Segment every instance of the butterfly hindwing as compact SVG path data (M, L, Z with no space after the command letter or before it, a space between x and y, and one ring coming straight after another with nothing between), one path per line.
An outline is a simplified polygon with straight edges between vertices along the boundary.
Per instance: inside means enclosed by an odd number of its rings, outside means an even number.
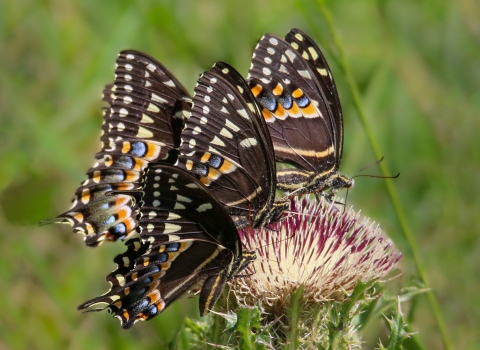
M226 281L239 273L255 256L250 252L243 252L235 225L223 206L218 202L199 180L183 170L164 164L150 164L144 177L143 188L144 193L138 220L141 238L127 241L129 249L114 260L119 267L106 278L113 284L111 290L105 294L81 305L80 310L103 303L107 304L107 309L121 320L122 327L129 328L138 320L147 320L157 315L176 299L186 296L200 295L199 307L202 316L215 304Z
M104 111L104 120L101 139L102 149L96 154L97 162L87 173L87 180L77 189L72 209L56 217L55 222L63 222L70 223L76 231L86 235L86 245L94 246L105 240L112 241L129 237L137 225L134 208L136 203L132 198L119 192L137 190L141 180L142 174L148 163L160 160L174 162L176 158L176 149L180 142L180 132L183 127L183 120L175 118L172 113L176 98L188 94L184 88L166 68L153 58L140 52L129 50L120 53L118 57L114 83L106 86L104 92L104 100L109 105ZM114 195L108 192L117 191Z
M164 242L171 234L174 240L177 236L188 235L189 239L195 239L197 234L199 239L217 243L219 242L234 253L234 255L239 255L241 250L236 234L231 233L237 231L231 220L227 215L222 215L227 212L207 188L193 176L175 167L162 164L151 164L145 173L143 188L143 195L139 217L142 239L149 240L151 236L158 242Z

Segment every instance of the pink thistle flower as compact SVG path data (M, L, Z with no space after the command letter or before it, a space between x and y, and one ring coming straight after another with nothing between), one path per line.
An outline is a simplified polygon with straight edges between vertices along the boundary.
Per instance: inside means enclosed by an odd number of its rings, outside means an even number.
M300 287L304 287L303 301L306 305L329 301L342 301L352 292L359 280L365 283L382 278L392 270L401 257L390 239L384 235L378 226L364 218L360 223L360 215L351 208L346 210L324 200L312 201L305 199L294 199L291 203L292 214L284 220L269 227L254 231L246 230L239 232L244 249L256 251L257 259L250 264L244 272L250 277L234 279L229 283L241 306L252 306L260 304L265 311L274 313L283 312L290 295Z

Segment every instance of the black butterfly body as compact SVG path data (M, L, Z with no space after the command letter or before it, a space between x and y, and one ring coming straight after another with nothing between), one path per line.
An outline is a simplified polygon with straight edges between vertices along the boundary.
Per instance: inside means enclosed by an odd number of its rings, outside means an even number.
M294 169L285 169L277 171L277 187L285 191L293 191L296 195L304 193L317 193L329 189L327 196L331 199L339 188L348 188L353 186L353 180L343 175L339 171L343 148L343 120L341 107L335 83L330 69L318 46L304 32L293 28L286 36L284 40L270 34L263 36L255 49L248 78L250 89L262 107L262 113L267 123L273 143L277 161L294 165Z
M242 251L239 237L235 225L226 210L200 181L187 172L173 166L159 163L149 165L144 176L142 201L138 219L141 240L135 239L127 241L128 250L114 259L119 267L106 278L113 285L109 292L82 305L78 308L83 309L102 303L107 303L107 309L122 321L122 328L130 328L137 320L147 320L157 315L177 298L199 292L200 298L199 306L201 316L205 315L214 305L227 281L240 273L255 256L254 252Z
M105 240L110 241L127 238L134 233L137 225L134 198L120 192L138 190L142 174L148 163L157 161L176 162L176 149L180 143L180 134L184 121L173 116L173 106L180 96L188 95L186 90L164 66L150 56L137 51L127 50L120 53L117 59L116 77L114 83L106 86L104 92L104 100L109 106L105 109L101 140L103 149L95 156L99 160L87 173L88 178L77 190L72 208L51 221L61 223L69 223L76 231L86 235L85 240L87 245L95 246Z
M247 84L237 71L226 63L218 62L199 78L191 103L183 102L179 107L186 121L181 137L182 141L177 166L193 173L209 188L214 196L225 206L239 229L250 224L254 228L261 227L270 222L278 220L288 205L285 200L275 200L276 172L273 147L265 121L262 116L258 105Z

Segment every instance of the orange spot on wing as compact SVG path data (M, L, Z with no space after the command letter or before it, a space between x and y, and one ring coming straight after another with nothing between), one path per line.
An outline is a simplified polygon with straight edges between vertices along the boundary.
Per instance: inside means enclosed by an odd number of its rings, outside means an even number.
M123 316L127 322L130 318L130 316L127 310L124 310L123 315Z
M225 159L224 158L223 163L219 169L218 170L222 173L229 173L235 170L236 168L236 166L232 164L232 163Z
M150 160L156 159L159 155L161 151L161 147L158 145L151 143L146 142L147 148L147 152L143 158Z
M119 208L116 213L119 221L123 221L129 214L129 211L125 208Z
M160 266L161 270L168 270L170 268L171 264L170 262L165 262L167 263L161 263Z
M125 171L125 181L129 182L133 182L139 179L139 176L137 172L131 171Z
M299 88L297 88L297 89L293 91L292 95L293 97L298 99L299 98L303 96L303 91Z
M212 181L206 177L201 176L200 179L200 180L205 186L209 186L210 185Z
M151 275L152 280L156 281L162 277L164 273L165 272L161 272Z
M115 236L111 233L107 231L104 235L103 238L106 241L113 241L111 242L115 241Z
M135 170L139 171L145 169L147 167L148 163L147 161L141 159L135 158L135 162L134 169Z
M130 183L120 183L116 185L116 189L120 191L127 190L131 190L135 187Z
M262 108L262 114L264 118L267 122L274 122L275 120L274 116L265 108Z
M278 119L284 120L288 115L285 110L284 108L281 104L277 104L277 108L274 112L275 117Z
M131 217L130 217L126 219L128 220L123 221L126 227L126 231L130 233L131 232L132 234L135 233L133 230L135 226L135 220Z
M129 152L131 148L131 143L129 142L123 142L123 144L121 152L124 153L124 154Z
M319 115L316 110L312 103L309 103L309 105L303 108L302 109L302 113L307 117L314 117L319 116Z
M165 307L165 304L163 300L161 299L154 304L157 309L157 313L158 313L162 312Z
M88 235L93 234L95 232L92 225L88 223L85 224L86 234Z
M262 92L263 88L258 84L256 85L252 88L251 89L252 94L256 97Z
M94 171L93 176L92 174L92 179L95 183L99 183L101 179L101 172L99 171Z
M221 172L214 168L210 167L208 172L207 177L210 180L214 180L218 179L221 175Z
M147 316L145 314L141 313L137 315L136 318L138 320L146 320L147 318Z
M203 163L209 162L207 161L210 159L211 155L209 152L205 152L202 156L201 160L199 160Z
M81 199L82 203L87 204L90 200L90 190L88 189L84 189L82 192Z
M289 114L295 117L299 117L301 116L301 112L300 109L295 101L292 104L292 106L288 111Z
M113 159L110 157L109 157L104 160L104 164L108 167L110 167L113 163Z
M160 293L156 290L148 294L149 299L150 297L151 304L155 304L156 303L160 300Z
M177 257L179 254L179 252L170 252L169 254L168 252L168 257L167 262L170 262L177 258Z
M281 84L279 83L278 83L275 88L274 88L272 92L277 96L281 96L283 92L283 88Z
M79 222L82 222L84 218L83 214L82 213L78 213L72 216Z
M119 207L123 206L127 204L129 200L129 198L125 196L120 196L115 199L114 206Z

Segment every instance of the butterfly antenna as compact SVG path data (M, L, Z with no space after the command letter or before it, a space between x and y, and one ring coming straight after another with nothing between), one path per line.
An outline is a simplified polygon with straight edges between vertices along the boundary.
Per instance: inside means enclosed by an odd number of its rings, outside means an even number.
M352 179L356 177L368 177L373 178L390 179L394 179L399 177L400 175L400 173L398 173L394 176L390 176L370 175L367 174L363 175L357 175L364 170L376 165L380 164L384 159L384 156L382 156L379 160L362 168L358 171L356 172L352 178Z
M374 163L369 164L363 167L354 174L352 178L356 177L359 173L371 167L375 166L379 164L384 160L384 156L382 156L379 160L374 162Z

